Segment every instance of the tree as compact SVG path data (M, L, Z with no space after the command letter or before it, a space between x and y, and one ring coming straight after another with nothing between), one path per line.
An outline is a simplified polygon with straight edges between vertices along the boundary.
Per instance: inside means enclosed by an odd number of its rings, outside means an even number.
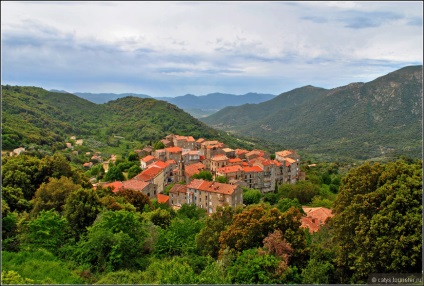
M278 229L283 233L284 237L294 250L293 255L293 263L297 266L303 266L306 261L307 253L306 246L305 233L300 227L301 214L296 208L292 208L282 214L277 208L270 208L263 204L248 206L242 213L234 215L232 223L225 231L221 232L219 239L220 249L219 253L221 258L226 248L239 252L252 248L257 248L263 246L263 240L271 233Z
M150 222L164 229L168 227L172 219L171 214L168 210L158 208L150 212L145 212L141 215L145 221Z
M228 178L224 176L217 176L215 179L216 182L223 183L228 183Z
M142 192L134 190L128 189L123 189L116 193L116 195L124 198L126 202L127 202L133 205L138 212L142 213L144 209L145 206L147 205L151 206L151 203L149 197L143 194Z
M293 185L287 184L282 184L279 188L279 189L278 193L280 197L293 199L297 198L301 205L306 204L307 204L311 202L314 196L319 195L320 191L318 186L310 182L306 181L300 181Z
M61 177L60 179L50 178L48 183L43 183L40 187L36 192L34 202L34 207L31 214L35 215L38 214L40 211L53 209L61 213L63 212L63 208L65 204L65 201L71 192L75 191L81 188L81 185L77 185L70 179L66 177Z
M128 156L128 161L132 162L137 161L138 163L139 159L139 158L138 154L133 151L131 151Z
M164 143L160 141L159 141L155 143L154 148L155 150L164 149L165 147Z
M143 171L142 170L139 165L135 165L131 167L128 170L128 179L131 179Z
M2 190L2 202L5 202L9 208L10 211L15 211L15 210L19 212L25 211L29 211L31 207L31 203L24 198L24 196L23 192L21 188L7 187L3 187Z
M213 214L205 220L205 225L196 237L196 242L197 248L202 255L208 255L216 259L218 258L218 254L220 247L219 243L219 239L221 232L225 230L231 224L233 219L233 215L241 212L241 208L236 209L229 206L222 207L220 205Z
M205 209L200 208L193 204L183 204L181 208L177 211L177 217L183 218L187 218L191 219L200 220L201 218L205 218L207 216L206 211Z
M130 267L136 267L137 259L144 250L144 243L147 233L140 214L123 210L118 211L104 211L91 227L89 227L87 235L80 240L75 250L74 255L76 260L81 263L87 263L91 265L93 269L100 271L112 271Z
M243 192L243 203L247 205L256 204L260 202L261 197L261 193L259 190L253 189L248 189Z
M18 272L11 270L9 271L2 271L2 283L7 285L8 284L18 285L21 284L35 284L34 281L34 280L27 278L23 278Z
M49 251L56 254L58 253L58 249L66 242L67 238L67 234L69 230L69 227L65 218L61 217L57 211L52 209L47 211L43 210L39 213L37 217L28 223L28 232L24 236L24 243L35 249L40 248L38 247L44 248Z
M79 189L79 190L71 192L66 200L64 208L64 215L72 231L77 239L82 235L87 232L87 227L91 226L95 220L101 209L101 204L96 192L94 190L86 189Z
M201 179L209 181L213 181L213 177L211 172L206 170L201 170L198 174L194 174L192 177L192 179Z
M292 199L287 198L283 198L278 201L277 208L282 212L284 212L288 210L292 207L294 207L298 209L303 215L304 212L302 206L296 198Z
M108 182L117 181L124 181L125 179L123 173L119 169L117 166L112 166L112 168L111 166L106 174L105 173L104 180Z
M421 256L422 252L422 162L415 164L408 164L401 161L384 164L374 164L366 163L350 171L342 181L340 191L334 204L334 210L335 215L330 222L334 230L334 237L337 247L336 259L337 273L340 283L364 283L369 273L418 273L422 268Z

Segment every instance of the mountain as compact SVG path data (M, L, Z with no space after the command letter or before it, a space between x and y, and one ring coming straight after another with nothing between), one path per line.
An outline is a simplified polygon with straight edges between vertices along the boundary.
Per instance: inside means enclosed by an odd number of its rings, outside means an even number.
M31 144L53 146L60 146L73 135L79 138L89 138L101 147L112 146L117 143L116 136L122 137L128 142L137 142L145 144L159 140L172 133L220 140L234 146L247 146L243 142L221 131L217 131L196 119L173 104L151 98L126 97L117 99L104 104L96 104L70 93L56 92L51 92L38 87L7 86L2 86L2 149L10 150L23 145Z
M243 95L239 95L220 93L213 93L201 96L196 96L191 94L187 94L183 96L173 97L158 97L155 99L163 100L176 105L187 112L198 118L206 116L212 114L225 107L230 106L237 106L249 103L258 103L266 101L271 99L275 97L275 95L267 94L252 93L248 93Z
M90 101L94 103L100 104L105 103L109 101L124 97L131 96L142 98L152 98L148 95L143 94L127 93L116 94L114 93L92 93L74 92L73 94Z
M286 148L291 148L314 154L321 159L332 160L339 158L370 159L378 159L401 155L417 158L422 158L422 65L405 67L367 83L352 83L348 85L332 89L325 89L309 86L302 87L282 94L269 101L258 104L248 104L236 107L227 107L212 115L201 120L213 127L250 137L260 138L276 144L281 144Z

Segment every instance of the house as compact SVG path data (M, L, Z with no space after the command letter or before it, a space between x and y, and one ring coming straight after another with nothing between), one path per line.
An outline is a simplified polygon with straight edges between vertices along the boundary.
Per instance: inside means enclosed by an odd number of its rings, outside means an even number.
M156 196L156 191L155 187L152 183L133 179L130 180L122 182L123 186L122 185L122 189L128 189L142 192L142 193L150 198L155 198Z
M169 148L165 148L165 157L167 159L162 161L170 160L173 160L177 162L181 160L182 158L182 148L180 147L167 147Z
M15 149L11 152L12 157L14 155L19 155L26 150L25 149L24 147L20 147Z
M205 170L207 169L205 165L204 164L199 162L200 163L196 163L188 165L184 165L184 170L183 179L179 181L185 181L188 185L192 180L193 175L200 173L200 171Z
M156 166L151 166L153 167L148 168L140 173L140 174L137 175L132 179L146 182L150 182L150 183L155 185L154 196L155 198L157 194L158 193L163 192L165 181L164 173L164 169L161 168Z
M240 160L245 160L246 158L246 154L250 152L249 151L244 149L236 149L235 152L236 157L242 159Z
M190 164L199 162L200 160L200 152L196 150L192 151L187 151L182 153L182 159L186 164Z
M216 211L216 207L227 205L234 207L238 206L243 204L243 192L240 186L236 185L226 184L221 183L195 179L191 183L187 185L187 204L195 204L197 207L205 209L210 214Z
M154 148L153 147L148 145L149 146L144 147L141 151L139 155L139 158L144 157L150 155L152 155L154 150Z
M117 192L122 189L123 189L123 183L119 181L117 181L113 182L100 185L102 186L100 187L106 188L110 187L112 190L112 192Z
M171 147L175 147L174 146L173 142L166 139L163 139L159 141L162 142L164 144L165 148Z
M229 158L234 158L236 157L235 152L236 151L230 148L224 148L222 149L225 155Z
M153 157L155 156L149 155L141 159L140 160L140 165L141 169L146 169L147 167L148 166L153 163L157 161L157 158Z
M86 162L88 163L84 163L83 166L85 168L90 168L94 165L93 164L92 162Z
M239 165L233 165L231 166L226 166L221 168L217 170L216 175L217 176L223 176L227 178L229 180L227 181L235 180L239 180L244 181L244 168Z
M194 150L196 149L196 143L195 139L191 136L186 136L174 135L173 138L173 144L175 147L179 147L183 149L187 149Z
M217 170L223 167L228 165L229 158L225 155L215 155L210 161L210 169L212 173L212 174L216 174Z
M301 220L301 227L306 228L308 228L311 234L312 233L318 231L321 226L327 223L327 220L333 216L331 209L326 208L322 207L312 207L314 208L302 206L302 208L305 213Z
M164 161L166 161L166 153L165 149L157 149L159 150L155 150L152 155L159 160Z
M185 184L176 184L170 189L169 194L169 203L172 207L173 206L181 207L182 205L187 203L187 185Z
M257 189L262 191L264 184L264 173L262 168L258 166L249 166L243 168L244 174L244 180L246 184L247 187L250 188Z
M157 200L159 204L160 203L164 204L169 205L169 198L171 198L167 195L162 194L158 194L157 196Z

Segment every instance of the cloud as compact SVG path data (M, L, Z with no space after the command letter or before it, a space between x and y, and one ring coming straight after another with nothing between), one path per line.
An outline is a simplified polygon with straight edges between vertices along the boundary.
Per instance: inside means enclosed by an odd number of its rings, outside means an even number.
M35 85L71 91L104 92L136 92L159 96L174 96L189 93L195 94L219 91L242 94L251 91L272 93L276 94L301 85L311 84L326 87L334 87L347 83L352 79L372 80L374 75L392 71L405 65L422 62L422 15L416 8L421 5L404 4L347 2L165 2L11 2L2 3L2 60L3 82Z

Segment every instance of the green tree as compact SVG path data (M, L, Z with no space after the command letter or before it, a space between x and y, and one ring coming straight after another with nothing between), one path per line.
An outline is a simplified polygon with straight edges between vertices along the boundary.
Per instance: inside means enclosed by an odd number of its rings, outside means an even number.
M154 148L155 150L164 149L165 147L164 143L160 141L159 141L155 143Z
M128 179L131 179L143 171L142 170L139 165L135 165L131 167L128 170Z
M209 181L213 181L213 176L211 172L206 170L201 170L198 174L194 174L192 177L192 179L201 179Z
M128 161L132 162L137 161L138 163L139 159L139 158L138 154L133 151L131 151L128 156Z
M217 176L215 179L216 182L223 183L228 183L228 178L224 176Z
M133 205L138 212L142 213L146 205L151 206L151 203L149 197L143 194L142 192L134 190L128 189L123 189L116 193L116 195L124 198L126 202L127 202Z
M241 212L241 208L236 209L229 206L221 207L219 206L213 214L205 220L205 225L196 237L196 242L197 248L202 255L208 255L216 259L218 258L218 254L220 247L219 243L219 239L221 232L225 230L231 224L233 219L233 215Z
M28 232L25 234L23 239L25 244L35 249L40 248L44 248L49 251L56 254L58 253L58 249L66 242L69 230L69 227L65 218L61 217L55 210L52 209L47 211L42 210L35 219L29 221L28 226Z
M297 198L301 205L306 204L307 204L311 202L314 196L318 195L320 192L320 190L318 186L310 182L306 181L300 181L293 185L287 184L282 184L279 188L279 189L278 193L280 197L293 199Z
M278 201L277 208L282 212L284 212L288 210L292 207L294 207L298 209L303 215L304 212L302 206L296 198L292 199L287 198L283 198Z
M145 212L141 215L146 222L150 222L162 228L166 228L168 227L170 223L172 218L171 213L167 210L158 208L150 212Z
M11 270L9 271L2 271L2 284L8 285L9 284L19 285L20 284L35 284L33 279L25 278L21 277L18 272Z
M91 226L95 220L101 209L101 204L97 194L94 190L90 189L79 189L79 190L71 192L66 200L64 208L64 215L76 239L87 232L87 227Z
M248 189L243 192L243 203L247 205L256 204L260 202L261 197L261 193L259 190L253 189Z
M147 233L140 214L122 210L117 211L104 211L91 227L88 228L87 236L80 240L75 250L74 255L76 260L81 263L87 263L91 265L93 270L102 271L112 271L127 268L136 267L137 259L144 251L144 243Z
M422 232L422 161L418 164L408 164L401 161L384 164L374 163L375 164L366 163L356 168L352 169L342 181L340 191L334 204L334 210L335 215L330 222L334 229L334 239L337 244L336 263L339 281L343 283L364 283L369 273L418 273L422 268Z
M43 183L36 192L35 197L33 203L34 207L31 213L34 215L38 214L40 211L53 209L61 213L63 212L63 208L65 204L65 201L71 192L75 191L81 188L81 185L78 185L73 182L72 179L65 177L61 177L60 179L50 178L48 183Z
M112 168L111 166L106 174L105 173L104 180L108 182L119 181L124 181L125 179L123 174L117 166L112 166Z
M19 212L25 211L29 211L31 207L31 203L24 198L24 196L23 192L21 188L16 188L8 186L2 188L2 202L5 202L11 211L15 211L15 210Z
M200 208L193 204L183 204L181 208L177 211L177 217L182 218L187 218L192 219L199 220L206 217L207 216L206 211L205 209Z

